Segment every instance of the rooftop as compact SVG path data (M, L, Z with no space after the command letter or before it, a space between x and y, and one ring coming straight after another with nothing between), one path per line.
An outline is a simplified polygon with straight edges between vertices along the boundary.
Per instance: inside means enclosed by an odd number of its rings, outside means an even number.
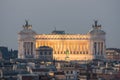
M51 32L53 33L51 34L65 34L65 31L55 30Z

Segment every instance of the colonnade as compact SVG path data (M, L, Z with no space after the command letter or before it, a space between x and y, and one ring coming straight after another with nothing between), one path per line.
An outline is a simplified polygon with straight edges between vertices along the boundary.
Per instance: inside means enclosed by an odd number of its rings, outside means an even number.
M94 54L97 55L103 55L104 51L104 42L94 42Z
M28 55L33 55L33 42L24 42L23 47L24 45L24 52L25 56Z
M36 41L36 48L40 47L41 46L48 46L53 48L53 53L56 54L63 54L67 51L65 50L68 50L70 54L88 54L89 52L89 41L87 40L77 40L79 41L72 40L68 40L64 41L60 40L40 40Z

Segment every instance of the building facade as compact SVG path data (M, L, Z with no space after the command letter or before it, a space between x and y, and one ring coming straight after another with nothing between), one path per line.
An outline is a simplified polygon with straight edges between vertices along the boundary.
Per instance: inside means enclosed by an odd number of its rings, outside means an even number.
M120 61L120 49L114 48L107 48L106 51L106 59L110 61Z
M45 46L39 46L41 47L37 48L36 53L36 58L39 58L40 60L49 61L53 60L53 49L51 47Z
M106 47L105 39L105 35L106 33L101 29L101 25L98 25L96 20L95 23L92 27L92 30L85 34L66 34L65 31L60 31L54 30L52 33L48 34L38 34L30 28L32 28L31 24L30 26L26 20L26 24L23 26L23 30L18 33L18 42L19 47L18 54L18 58L24 59L27 58L37 58L36 50L40 47L43 46L47 46L52 48L53 50L53 59L60 60L65 60L66 56L67 58L68 56L69 60L88 60L97 59L101 59L105 58L105 49L106 51L105 45Z

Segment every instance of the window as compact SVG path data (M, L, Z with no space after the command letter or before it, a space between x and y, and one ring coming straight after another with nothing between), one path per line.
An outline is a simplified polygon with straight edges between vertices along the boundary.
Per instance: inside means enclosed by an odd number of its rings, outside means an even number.
M47 55L47 52L45 50L44 54Z
M40 55L43 55L42 51L41 53L40 51Z
M79 54L78 50L77 53L78 54Z
M86 54L88 54L88 51L86 51Z
M67 75L69 72L70 71L66 71Z
M49 56L50 55L53 53L49 52Z
M85 51L83 51L83 54L85 54Z
M71 71L71 75L73 72L74 71Z
M82 54L82 51L80 51L80 54Z

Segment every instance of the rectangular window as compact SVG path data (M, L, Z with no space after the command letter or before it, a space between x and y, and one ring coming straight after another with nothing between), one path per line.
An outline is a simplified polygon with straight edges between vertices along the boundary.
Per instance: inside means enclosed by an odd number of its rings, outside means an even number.
M43 55L42 51L41 53L40 51L40 55Z
M50 55L53 53L49 52L49 56Z

